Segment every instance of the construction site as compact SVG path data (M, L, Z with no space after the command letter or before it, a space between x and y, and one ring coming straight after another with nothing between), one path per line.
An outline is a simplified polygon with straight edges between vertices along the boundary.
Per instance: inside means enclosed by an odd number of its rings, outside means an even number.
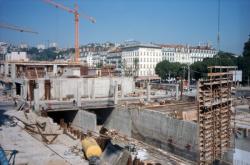
M143 86L138 87L132 77L116 77L112 70L105 68L94 74L89 75L88 68L78 64L47 62L1 62L1 147L5 150L16 151L14 159L17 164L125 164L149 164L211 164L215 163L230 164L238 161L247 164L235 156L237 146L242 145L236 141L239 139L244 141L243 145L249 150L245 144L249 144L249 123L250 119L248 94L246 89L237 90L233 81L233 75L228 72L236 67L210 66L207 79L201 79L197 85L197 91L195 96L189 96L179 90L179 85L173 86L165 86L153 84L149 81L145 81ZM6 155L14 153L6 152Z
M236 77L237 66L229 66L215 65L208 66L206 75L199 79L191 87L190 82L190 64L198 61L185 61L187 68L183 67L184 75L175 79L172 84L170 71L164 75L171 83L163 82L161 76L156 74L156 66L163 58L163 54L176 49L177 53L183 50L188 49L185 53L194 51L198 59L198 51L205 53L204 58L211 58L218 52L211 48L208 43L204 48L200 45L196 48L177 46L163 46L148 44L141 44L119 47L110 51L112 60L117 61L127 60L127 64L131 64L130 73L126 74L125 64L118 68L118 62L113 65L109 63L98 66L89 65L86 61L80 60L81 52L79 46L79 20L83 18L93 23L97 22L94 18L80 13L76 4L72 9L51 0L44 0L45 4L74 15L74 54L69 59L44 61L27 60L25 53L15 52L0 61L0 164L7 165L80 165L190 165L194 164L205 165L213 164L218 165L250 165L250 86L241 87ZM39 33L29 29L0 23L0 28L34 34ZM185 69L188 69L188 81L184 82L185 76ZM189 84L184 89L185 82ZM189 59L185 56L180 59Z

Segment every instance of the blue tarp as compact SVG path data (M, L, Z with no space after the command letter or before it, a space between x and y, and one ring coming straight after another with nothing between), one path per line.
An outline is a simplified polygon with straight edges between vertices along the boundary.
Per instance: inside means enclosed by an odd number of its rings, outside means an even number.
M0 164L3 165L9 165L8 160L2 147L0 147Z

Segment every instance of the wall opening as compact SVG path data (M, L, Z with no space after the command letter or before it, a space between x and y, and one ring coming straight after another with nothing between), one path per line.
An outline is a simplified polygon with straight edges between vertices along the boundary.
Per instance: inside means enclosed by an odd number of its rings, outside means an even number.
M50 80L45 80L44 90L45 92L45 100L50 100L51 98L51 84Z
M60 120L63 119L64 119L64 122L67 123L72 123L74 119L75 118L78 111L79 110L70 110L66 111L51 111L47 112L47 115L53 119L53 121L59 124L60 124Z
M96 114L97 121L97 125L103 125L105 122L107 120L114 109L115 108L103 108L99 109L89 110L88 111L93 113Z
M15 83L16 87L16 95L20 95L19 96L21 95L21 84L17 83Z

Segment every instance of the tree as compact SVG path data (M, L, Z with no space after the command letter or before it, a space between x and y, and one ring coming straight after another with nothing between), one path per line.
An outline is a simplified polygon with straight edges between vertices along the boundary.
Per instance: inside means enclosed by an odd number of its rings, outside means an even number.
M213 66L217 65L224 66L238 66L238 62L239 63L237 56L236 58L235 55L231 53L221 51L212 58L206 58L202 61L199 61L192 64L190 68L191 68L192 77L193 77L197 80L200 78L205 77L207 77L206 76L208 72L208 66Z
M134 64L133 69L133 74L134 76L138 76L139 62L139 58L134 58L133 61L133 66Z
M244 44L243 55L243 56L239 64L243 65L241 67L243 68L241 68L243 72L243 82L244 80L248 82L248 86L249 85L250 77L250 35L248 41Z
M186 65L178 63L179 62L171 63L169 61L165 60L157 64L155 70L156 74L158 74L162 79L166 79L170 76L171 77L176 77L174 78L181 77L182 77L183 73L183 67L186 66Z

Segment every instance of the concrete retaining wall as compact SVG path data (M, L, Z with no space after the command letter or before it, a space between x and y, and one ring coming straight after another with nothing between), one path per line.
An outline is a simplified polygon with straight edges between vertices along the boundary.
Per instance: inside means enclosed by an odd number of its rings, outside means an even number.
M185 157L191 160L197 160L198 156L198 127L195 123L179 120L166 116L167 115L160 112L145 109L141 110L137 108L131 108L131 111L124 107L124 108L120 107L115 109L105 123L104 126L109 129L116 129L122 133L134 138L141 140L147 143L171 152ZM189 150L186 149L187 144L191 145L191 149ZM169 139L172 139L173 143L171 144L169 143Z
M104 128L105 127L108 129L114 129L118 131L123 134L127 135L127 136L131 137L132 129L132 120L131 115L127 109L117 108L115 108L110 115L104 124Z
M96 131L96 124L97 126L96 119L96 115L92 113L82 110L78 110L78 111L72 123L72 126L80 129L84 132L85 132L89 131L87 130Z

